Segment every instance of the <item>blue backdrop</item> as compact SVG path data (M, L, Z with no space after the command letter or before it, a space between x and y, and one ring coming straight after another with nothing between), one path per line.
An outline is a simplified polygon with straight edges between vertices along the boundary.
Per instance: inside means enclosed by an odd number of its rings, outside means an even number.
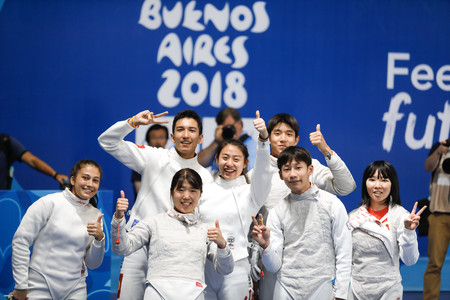
M424 171L424 162L432 143L448 138L450 125L450 32L450 1L403 0L305 1L186 1L126 0L0 1L0 130L17 138L34 154L48 162L59 172L68 174L72 165L81 158L88 157L99 161L105 171L101 188L113 190L116 198L121 188L132 198L130 171L99 148L96 138L108 127L145 109L157 112L168 110L171 116L186 108L193 108L207 121L225 106L237 107L244 118L253 118L256 109L267 120L276 113L289 112L300 121L300 144L310 150L313 156L325 164L322 154L310 144L308 136L320 122L325 140L346 162L358 185L357 191L342 199L350 211L360 202L361 179L364 168L373 160L385 159L393 163L399 173L403 205L410 210L415 200L427 197L430 174ZM55 181L32 170L23 164L15 164L15 175L24 189L53 189L58 187ZM205 141L211 140L214 126L208 126L205 131ZM426 242L421 241L421 254L426 256ZM136 140L132 133L128 138Z

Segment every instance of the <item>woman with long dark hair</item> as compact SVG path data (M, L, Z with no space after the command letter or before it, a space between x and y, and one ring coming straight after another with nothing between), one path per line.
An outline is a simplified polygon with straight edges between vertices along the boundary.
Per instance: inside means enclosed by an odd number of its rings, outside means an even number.
M349 226L352 231L352 240L353 244L351 290L348 299L378 299L382 300L397 299L402 299L403 290L399 268L399 258L407 265L412 265L416 263L419 256L417 237L415 231L419 224L420 215L426 207L416 213L417 203L415 203L413 210L409 212L401 206L398 177L394 167L387 161L374 161L366 169L363 175L362 188L362 200L359 207L349 214Z
M20 224L14 236L12 243L12 266L15 288L12 294L16 299L87 299L86 280L88 273L87 268L94 269L101 265L105 250L104 234L102 230L102 214L96 207L98 202L96 194L99 188L101 177L101 168L94 160L81 160L74 165L71 172L70 179L71 187L61 192L47 195L39 199L29 207ZM30 260L30 246L33 247Z

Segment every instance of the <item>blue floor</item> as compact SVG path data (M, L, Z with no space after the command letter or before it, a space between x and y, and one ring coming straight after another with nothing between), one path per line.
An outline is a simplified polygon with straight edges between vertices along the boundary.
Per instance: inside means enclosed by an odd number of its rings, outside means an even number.
M415 265L411 266L402 265L400 268L400 273L401 271L403 281L402 282L405 292L423 292L423 275L426 269L428 261L428 257L420 257L418 261ZM450 258L448 254L441 272L441 291L450 292ZM444 299L450 299L450 298L441 298Z

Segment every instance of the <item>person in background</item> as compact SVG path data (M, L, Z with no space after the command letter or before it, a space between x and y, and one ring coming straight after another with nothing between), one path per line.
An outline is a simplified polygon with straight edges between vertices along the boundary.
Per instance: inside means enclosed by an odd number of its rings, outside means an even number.
M218 167L215 161L215 156L217 148L224 140L231 139L240 140L247 148L249 152L249 162L247 168L249 170L253 170L256 152L256 141L248 134L244 133L242 120L239 111L233 108L224 108L217 114L216 118L217 128L216 126L214 141L207 147L201 150L198 155L198 160L200 164L206 168L207 167L211 166L212 173L218 173Z
M13 238L12 245L12 268L15 286L12 296L19 300L30 299L87 299L86 280L88 273L87 268L92 269L98 268L102 263L105 250L105 242L102 227L102 214L97 208L98 199L97 194L102 174L100 166L94 160L81 160L73 166L70 176L71 187L61 192L50 194L39 199L29 207L20 224ZM33 248L30 261L30 246Z
M24 162L31 167L36 170L51 177L52 177L62 185L68 180L68 177L55 171L51 166L34 155L29 151L15 138L6 134L0 134L0 190L7 190L11 189L13 175L11 171L11 166L15 161Z
M148 128L145 139L148 145L152 147L159 148L165 148L168 140L169 135L167 127L159 124L154 124ZM141 184L141 175L135 171L132 171L131 182L132 180L135 196L136 200Z
M128 232L119 224L124 222L124 214L128 207L128 202L122 190L121 197L117 201L117 208L111 223L112 250L116 255L126 256L143 247L148 250L149 257L147 266L146 289L143 299L204 299L203 291L205 287L205 262L208 256L218 273L226 275L233 271L233 257L229 247L221 232L219 220L215 220L215 225L211 226L200 221L196 210L202 191L202 180L199 174L192 169L184 168L175 173L170 187L170 191L173 207L166 212L145 218Z
M436 300L439 298L441 281L441 272L449 246L450 240L450 176L448 166L443 166L444 161L450 145L450 138L445 141L438 142L433 145L425 162L425 170L432 173L430 185L430 206L429 208L431 213L428 217L428 222L429 226L428 231L428 264L424 276L424 281L423 300Z
M416 213L417 201L411 213L401 206L399 183L397 174L394 168L388 161L374 161L364 171L362 183L362 200L359 207L350 213L348 225L352 232L353 255L352 264L351 290L348 299L378 299L383 300L402 299L403 289L399 263L399 258L408 266L416 263L419 257L418 244L415 230L419 224L420 216L426 206Z

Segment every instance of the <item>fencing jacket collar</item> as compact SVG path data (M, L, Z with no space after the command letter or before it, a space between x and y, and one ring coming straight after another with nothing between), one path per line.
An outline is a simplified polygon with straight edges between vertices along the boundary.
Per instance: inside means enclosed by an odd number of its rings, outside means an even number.
M306 199L316 199L316 197L319 192L319 191L318 187L314 184L311 183L311 184L310 188L303 193L302 194L298 194L290 193L289 197L293 200L296 201L298 201Z
M242 175L232 180L226 180L221 177L220 176L216 178L215 182L219 185L225 189L229 189L234 187L243 185L247 184L246 179L244 175Z
M368 212L366 206L361 206L355 214L349 219L348 224L349 229L353 230L358 228L370 235L380 239L382 241L392 259L394 256L394 245L396 245L396 241L393 240L393 237L389 230L383 223ZM392 207L390 206L387 214L382 218L389 218L390 212Z
M197 155L194 155L194 157L187 159L182 158L178 153L175 148L176 147L172 147L169 151L169 154L170 160L168 161L172 160L176 162L178 164L182 166L185 168L187 167L192 168L196 170L196 167L198 167L198 159Z
M66 188L63 192L63 194L73 205L78 206L84 206L88 204L90 199L86 200L79 198L72 193L69 189L70 188Z
M180 221L183 222L187 223L189 225L195 225L198 221L198 219L195 214L184 214L176 211L173 209L171 209L167 211L167 214L171 217Z

